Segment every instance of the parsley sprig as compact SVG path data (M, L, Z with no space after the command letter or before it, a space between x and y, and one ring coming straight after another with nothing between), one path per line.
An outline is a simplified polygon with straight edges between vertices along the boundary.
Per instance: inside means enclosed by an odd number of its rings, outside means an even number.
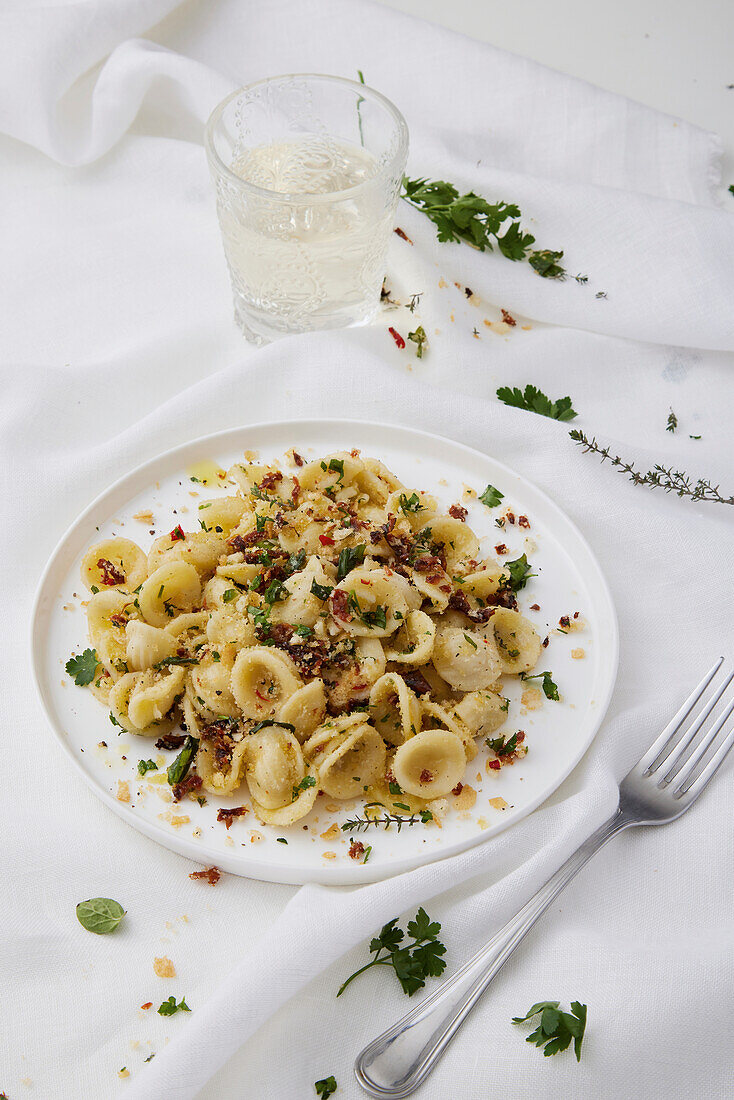
M169 996L159 1007L157 1011L159 1015L170 1016L180 1011L190 1012L191 1011L184 998L177 1004L174 996Z
M93 681L98 662L98 658L95 649L87 649L80 656L72 656L66 664L65 669L68 675L73 678L76 686L85 686Z
M322 1100L327 1100L331 1095L337 1091L337 1083L335 1077L332 1075L327 1078L319 1080L314 1083L314 1087L318 1096Z
M525 1016L512 1018L512 1022L516 1024L522 1023L540 1014L540 1021L535 1031L526 1037L526 1041L533 1043L539 1047L544 1046L544 1056L551 1056L568 1048L573 1038L576 1060L580 1061L581 1049L587 1018L587 1006L575 1001L571 1003L571 1014L559 1009L560 1001L547 1001L534 1004Z
M496 392L498 399L509 406L532 412L561 421L569 421L577 417L577 412L573 409L571 399L568 395L552 401L540 390L528 383L522 391L517 387L499 387Z
M525 587L529 579L537 575L531 572L531 566L524 552L519 558L511 561L506 561L503 565L503 569L507 571L503 578L506 586L510 589L515 592L519 591Z
M437 939L442 926L437 922L432 922L422 906L418 911L414 920L407 922L407 933L412 942L404 946L405 932L397 925L398 917L394 918L383 927L378 936L371 940L369 948L374 957L366 964L351 975L341 986L337 994L338 998L356 977L376 965L392 966L404 991L409 997L425 986L425 978L430 977L439 977L444 971L447 962L442 958L446 950L445 945Z
M470 191L462 196L454 185L445 181L430 181L424 178L413 180L403 177L402 199L425 214L436 225L438 241L443 242L464 242L481 251L493 251L495 245L505 257L514 261L527 260L533 269L544 278L564 279L566 273L560 262L563 257L563 251L531 250L535 240L534 236L523 230L520 224L521 212L517 205L503 202L492 203Z

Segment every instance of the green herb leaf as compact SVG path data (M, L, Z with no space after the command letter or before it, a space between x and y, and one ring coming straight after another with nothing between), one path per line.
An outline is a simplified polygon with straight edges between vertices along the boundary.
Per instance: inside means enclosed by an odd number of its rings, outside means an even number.
M476 650L478 647L476 642L472 639L470 635L464 632L463 636L466 641Z
M460 195L456 187L444 181L429 181L425 178L412 180L404 176L402 198L429 218L436 226L438 240L442 242L463 241L480 251L491 250L495 244L505 257L514 261L526 259L541 277L563 279L566 273L559 261L563 258L563 253L546 250L530 251L536 239L520 226L521 211L516 205L503 202L491 203L472 192Z
M224 602L228 603L232 601L237 598L238 594L238 590L233 588L225 591L222 596Z
M415 491L409 498L404 494L400 494L399 499L399 504L401 509L405 514L416 513L423 509L423 505L420 503L420 499Z
M666 431L673 433L675 432L678 426L678 420L676 415L674 411L670 407L670 409L667 421Z
M149 771L154 770L158 770L157 765L153 760L150 759L146 760L139 760L137 767L138 772L142 777Z
M508 571L504 578L507 587L516 592L524 588L530 578L537 575L531 572L531 567L527 560L526 554L524 552L519 558L512 561L508 561L504 563L503 568Z
M407 924L407 933L411 941L404 945L405 933L397 924L397 918L393 918L370 943L369 950L374 957L345 981L338 991L338 997L355 977L375 965L388 965L392 967L405 993L410 996L425 985L426 977L439 977L444 971L446 964L443 958L446 948L437 938L441 928L440 923L431 921L424 909L420 907L414 919Z
M316 778L312 775L306 775L301 779L299 783L293 786L292 791L292 801L295 801L301 791L314 787L316 784Z
M521 673L520 678L525 681L530 681L536 679L542 679L541 687L546 697L550 700L559 701L559 694L558 689L552 678L552 674L548 671L543 672L531 675L527 673Z
M78 656L72 656L66 664L65 669L68 675L73 678L76 686L85 686L92 682L99 662L95 649L88 649Z
M255 734L264 728L273 726L285 729L290 732L294 732L295 728L293 724L279 722L271 719L267 719L259 722L248 731L249 735L253 735Z
M490 484L488 484L485 490L478 498L486 507L493 508L499 505L504 498L504 494L500 492L497 488Z
M497 756L504 756L513 753L517 747L517 733L516 733L506 740L501 736L495 739L491 739L487 738L485 743L494 751Z
M570 421L576 417L577 413L572 407L571 400L568 396L552 401L541 391L532 385L528 384L523 391L516 387L499 387L496 393L499 400L509 406L518 408L561 421Z
M535 1016L540 1015L540 1022L536 1030L526 1037L526 1041L544 1049L544 1056L552 1056L568 1048L573 1038L576 1057L579 1062L587 1015L587 1006L572 1001L571 1008L572 1014L560 1010L560 1001L546 1001L534 1004L525 1016L512 1018L512 1022L516 1024L523 1023Z
M333 590L332 586L319 584L316 580L313 579L310 591L319 599L323 601L327 600Z
M190 1012L191 1011L184 998L177 1004L174 996L170 996L158 1007L157 1013L163 1016L171 1016L180 1011Z
M402 789L398 783L393 781L389 781L388 785L389 793L394 796L399 796L403 794Z
M188 734L181 751L167 770L167 777L169 785L173 786L182 781L188 772L193 761L199 746L199 740Z
M327 1100L337 1089L337 1083L333 1075L327 1078L316 1081L314 1085L317 1095L323 1100ZM364 83L363 78L360 82ZM361 79L362 74L359 73Z
M190 657L171 656L162 659L153 666L156 669L162 669L169 666L178 666L197 665L199 662L198 658Z
M414 332L409 333L407 339L417 344L416 357L422 360L424 349L428 347L428 340L423 326L418 326Z
M366 544L360 544L354 547L345 548L339 555L337 569L337 582L341 581L353 569L357 566L363 563L366 549Z
M106 934L115 930L123 919L125 911L117 901L107 898L94 898L79 903L76 908L77 918L85 929L96 934Z
M344 474L344 461L332 458L329 462L327 470L338 473L339 480L343 480Z

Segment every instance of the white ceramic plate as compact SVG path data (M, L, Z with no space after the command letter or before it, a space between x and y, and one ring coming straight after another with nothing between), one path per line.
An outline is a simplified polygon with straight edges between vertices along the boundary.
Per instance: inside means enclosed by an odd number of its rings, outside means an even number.
M129 824L161 844L196 861L245 876L276 882L348 884L378 880L481 843L531 812L557 788L583 756L604 716L615 680L618 654L617 620L606 582L584 537L554 503L526 480L491 458L447 439L410 429L354 421L316 420L262 424L230 430L181 445L127 474L96 499L65 534L44 572L32 616L32 662L38 691L55 735L95 793ZM357 803L343 803L337 813L324 808L335 804L322 796L309 818L286 830L258 826L251 814L235 820L229 832L215 819L219 806L245 803L247 797L211 798L203 808L190 800L174 807L160 799L167 788L138 777L137 760L158 755L152 741L120 732L109 723L107 712L89 691L76 687L63 670L69 655L86 647L85 591L79 578L79 559L90 543L120 533L148 548L153 538L180 523L192 530L198 525L197 500L218 494L191 481L187 472L206 459L227 467L253 449L267 462L294 447L307 458L354 447L385 462L410 489L427 489L446 507L462 499L466 485L481 492L489 482L506 495L501 507L491 511L479 502L470 503L468 521L482 541L483 552L494 556L494 544L506 543L511 559L526 550L537 575L520 594L520 607L549 641L537 668L551 670L562 696L531 711L521 704L522 684L511 677L504 680L511 704L503 734L525 730L528 756L497 773L485 770L485 748L469 766L464 780L478 792L471 810L450 810L441 827L420 824L397 831L374 827L360 834L334 830L325 840L320 834L363 811ZM501 531L494 522L507 508L529 518L530 530L508 524ZM373 847L366 865L348 858L350 835ZM131 517L151 509L156 520L151 528ZM127 780L130 803L117 799L118 782ZM558 630L559 619L567 614L575 628L565 635ZM504 798L508 808L498 810L489 799Z

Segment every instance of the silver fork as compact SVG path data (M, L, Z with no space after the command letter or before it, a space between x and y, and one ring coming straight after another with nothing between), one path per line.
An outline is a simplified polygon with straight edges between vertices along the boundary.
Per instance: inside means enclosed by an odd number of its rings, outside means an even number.
M427 1077L476 1002L538 918L592 856L614 835L631 826L669 823L683 814L704 790L734 744L734 729L727 733L725 727L734 710L734 700L713 714L734 676L734 671L715 683L709 700L702 703L705 691L718 676L724 657L716 662L663 731L621 783L619 804L615 814L592 834L500 931L462 968L362 1051L354 1064L358 1083L372 1096L398 1100L411 1094Z

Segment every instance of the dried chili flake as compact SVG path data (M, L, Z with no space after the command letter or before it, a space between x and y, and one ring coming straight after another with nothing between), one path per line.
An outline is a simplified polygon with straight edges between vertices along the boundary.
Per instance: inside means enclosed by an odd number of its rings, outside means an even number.
M513 316L506 310L502 307L501 312L503 321L508 325L515 328L517 322Z
M319 539L320 543L324 546L331 546L335 545L335 540L330 536L324 534L320 534Z
M248 808L244 806L240 806L229 809L225 808L219 808L217 815L217 821L225 823L227 830L229 830L235 818L248 814Z
M448 510L450 516L463 522L465 521L468 514L468 510L460 504L456 503L450 506Z
M293 453L293 459L297 467L302 467L305 461L301 455L293 449L292 455Z
M169 536L172 541L180 541L185 539L185 534L180 524L171 531Z
M360 841L352 841L348 853L349 857L356 861L363 858L365 851L365 845Z
M530 528L530 523L526 515L520 515L518 519L518 525L523 528L528 529Z
M428 783L432 781L434 777L434 775L429 769L423 768L420 774L419 779L421 783Z
M487 765L490 769L495 770L500 770L502 766L500 760L490 760Z
M463 789L463 785L460 781L452 790L452 794L456 796L460 795Z
M388 331L391 335L399 349L404 349L406 345L404 338L400 335L394 327L390 326L388 329Z
M173 785L172 790L174 801L178 802L187 794L199 790L202 785L202 777L193 772L180 782Z
M540 605L536 603L535 603L531 605L530 606L530 610L537 611L541 610L540 609Z
M145 1003L140 1006L142 1010L147 1010L151 1008L153 1003L149 1001Z
M402 239L408 243L413 244L413 242L407 235L400 227L394 227L394 233Z
M506 555L508 552L507 544L502 543L495 545L495 552L500 555Z

